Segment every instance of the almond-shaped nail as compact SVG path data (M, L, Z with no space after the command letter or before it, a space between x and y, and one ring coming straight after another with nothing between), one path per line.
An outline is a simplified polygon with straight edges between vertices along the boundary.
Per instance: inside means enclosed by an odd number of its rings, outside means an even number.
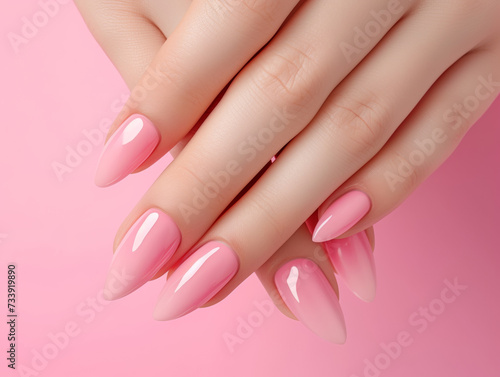
M149 119L141 115L135 114L127 118L106 143L99 160L95 178L95 182L97 186L104 187L109 186L121 180L138 168L152 153L160 141L160 135L157 129Z
M343 344L346 339L346 330L344 318L337 295L318 265L309 259L299 258L288 262L281 266L275 275L275 284L284 302L296 317L307 327L316 334L325 339L338 344Z
M135 222L125 236L114 254L106 281L104 290L106 299L111 300L120 298L134 291L150 280L171 257L177 249L181 241L181 233L177 226L170 216L157 209L149 209Z
M186 315L206 303L226 285L236 273L239 267L239 259L234 251L224 243L214 241L210 241L199 248L178 267L167 280L154 311L154 319L159 320L171 320Z
M312 238L314 242L324 242L335 238L341 235L351 228L368 213L371 207L371 202L369 197L361 191L355 190L346 193L334 201L320 218L314 230Z
M376 273L373 252L368 238L365 232L363 231L346 238L330 240L324 243L325 248L328 256L338 274L344 281L349 289L358 297L362 300L369 302L374 300L376 292Z

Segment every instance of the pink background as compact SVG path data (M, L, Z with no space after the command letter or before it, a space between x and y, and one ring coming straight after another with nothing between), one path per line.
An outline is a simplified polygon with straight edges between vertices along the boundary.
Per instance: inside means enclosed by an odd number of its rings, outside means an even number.
M7 32L20 32L23 17L31 17L40 8L36 1L11 2L0 12L1 46L1 102L0 167L2 173L0 203L0 313L6 313L6 273L8 263L17 263L18 315L18 364L31 367L35 353L44 350L54 357L35 375L55 377L172 375L179 376L410 376L500 376L499 346L500 332L499 278L500 258L498 243L500 219L499 178L500 104L498 100L471 131L455 154L397 210L378 225L376 257L379 279L378 296L374 304L361 303L341 285L341 299L348 327L348 340L345 346L330 345L275 309L262 316L254 302L267 302L266 294L254 275L222 303L170 323L154 322L151 312L163 281L153 282L139 292L112 304L89 306L99 295L110 260L113 236L122 219L162 169L159 165L110 189L99 189L93 185L93 174L101 147L88 143L81 130L98 129L100 122L111 120L128 92L119 76L86 29L73 4L65 5L16 53L7 39ZM440 310L439 300L446 278L468 287L437 316L421 334L409 318L422 306ZM64 163L68 147L86 154L59 180L51 166L56 162ZM414 341L391 360L379 345L394 342L402 331ZM0 320L0 376L18 374L6 368L7 330L5 317ZM224 342L224 336L237 335L238 324L249 320L256 327L231 348ZM77 334L55 351L49 336L63 331L69 325ZM386 368L378 374L365 369L368 362Z

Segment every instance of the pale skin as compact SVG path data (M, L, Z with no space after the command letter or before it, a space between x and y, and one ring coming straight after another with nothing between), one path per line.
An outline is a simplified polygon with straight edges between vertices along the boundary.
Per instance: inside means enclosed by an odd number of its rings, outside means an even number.
M161 133L161 143L137 171L147 168L177 145L174 161L161 175L123 222L116 236L115 249L130 226L150 207L160 208L174 218L182 233L182 244L158 275L176 267L188 251L210 240L223 240L237 252L241 264L236 275L208 304L219 302L255 271L280 310L293 317L276 293L273 281L274 272L286 261L299 257L314 259L336 290L334 269L303 224L315 210L320 217L334 200L352 189L362 190L371 200L371 210L340 238L366 230L373 245L372 225L392 211L452 153L466 133L500 93L500 0L458 0L451 2L428 0L374 1L208 0L141 1L83 0L76 2L92 32L131 89L132 96L110 130L109 138L127 116L137 112L151 118ZM231 182L203 210L191 211L194 189L203 190L214 174L231 170ZM434 139L435 148L418 161L410 159L420 141ZM281 149L278 158L229 209L230 203ZM199 119L228 83L229 87L198 130ZM151 86L151 72L160 67L163 77ZM379 21L372 13L383 10L389 16ZM472 107L463 101L472 95L477 100ZM401 169L410 163L411 171L402 177ZM137 96L138 88L148 88L145 96ZM355 39L359 29L366 38Z

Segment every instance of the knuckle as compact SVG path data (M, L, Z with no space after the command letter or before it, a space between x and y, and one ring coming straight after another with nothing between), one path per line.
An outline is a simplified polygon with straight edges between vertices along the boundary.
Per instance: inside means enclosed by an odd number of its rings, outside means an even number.
M421 2L418 6L419 10L433 15L439 17L441 29L454 32L450 37L456 37L457 27L461 30L467 30L469 34L474 34L480 30L489 29L498 25L497 21L500 1L496 0L454 0L451 5L429 0Z
M281 240L286 239L285 234L285 230L279 219L278 213L274 209L273 200L269 194L267 194L261 190L256 197L252 196L249 202L249 211L257 213L256 217L261 225L259 226L263 229L270 229L277 237L274 239Z
M344 99L337 101L333 101L328 105L321 122L326 129L337 136L340 134L355 150L373 150L378 142L386 137L388 132L388 127L385 126L389 119L389 112L386 107L379 102L372 99L366 101L362 101L351 99Z
M463 138L470 129L474 125L475 121L473 119L469 120L463 120L463 122L456 128L449 127L451 128L446 129L446 139L445 144L449 145L453 149L459 145Z
M176 167L175 178L168 178L169 181L176 181L180 183L179 187L191 187L191 190L184 191L184 194L188 193L193 195L193 202L195 197L202 198L207 203L206 207L211 208L224 208L227 204L227 196L225 193L224 188L219 185L211 179L209 174L205 174L205 170L195 166L184 163ZM164 196L164 193L160 192L159 195ZM163 185L161 185L160 190Z
M246 25L261 26L272 21L274 17L275 12L278 2L274 0L211 0L205 2L206 7L205 11L209 18L218 23L223 19L227 17L236 17L239 21L243 21Z
M203 90L199 90L199 86L191 80L192 75L187 74L185 64L183 64L184 58L180 56L183 52L171 53L161 55L152 67L150 72L145 72L149 79L151 76L154 80L158 80L158 83L161 87L175 90L182 99L188 103L196 106L200 106L204 105L204 100L205 96Z
M312 47L300 48L287 44L278 52L273 52L271 56L261 63L257 64L257 70L252 79L258 95L266 98L279 105L300 109L304 108L314 97L315 88L320 84L320 75L314 72L317 66Z
M197 171L192 167L186 164L179 164L176 168L175 172L180 182L184 182L192 186L198 185L199 186L204 186L204 181L199 175Z
M494 3L496 1L488 0L459 0L454 2L455 14L463 16L470 17L471 13L475 13L479 10L482 10L487 5Z
M278 2L274 0L225 0L236 4L236 9L240 10L245 13L248 13L259 19L263 21L271 21L275 9L278 4Z
M397 151L392 151L389 160L389 164L387 167L387 171L391 172L397 176L397 179L392 181L392 186L398 191L408 193L412 192L420 183L421 179L421 175L419 171L422 167L416 166L412 164L408 156L406 156Z

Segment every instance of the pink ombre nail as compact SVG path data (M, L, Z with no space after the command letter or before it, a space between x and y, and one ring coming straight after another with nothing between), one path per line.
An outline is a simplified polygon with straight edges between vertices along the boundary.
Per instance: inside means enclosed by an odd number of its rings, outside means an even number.
M158 320L171 320L186 315L206 303L226 285L236 273L239 267L239 259L233 250L223 243L212 241L202 246L181 264L168 278L165 286L162 291L158 302L154 311L154 318Z
M149 209L132 226L125 236L114 254L105 286L105 294L107 299L112 300L122 297L134 291L152 278L177 250L181 240L181 234L175 222L165 213L157 209Z
M325 248L330 259L336 271L342 278L351 291L362 300L369 302L374 300L376 292L376 279L375 264L372 249L366 233L363 231L346 238L330 240L324 243Z
M346 331L344 318L336 293L319 267L312 260L302 258L290 261L283 265L275 274L275 284L284 302L296 317L306 326L312 331L321 337L332 342L340 344L344 343L346 339Z
M371 207L371 202L368 196L361 191L355 190L343 195L333 202L321 217L318 222L314 230L312 238L314 242L324 242L335 238L341 235L351 228L368 213Z
M156 128L149 119L141 115L136 114L129 117L116 131L108 141L100 157L95 178L95 182L97 186L104 187L109 186L121 180L138 168L152 153L160 141L160 134Z

